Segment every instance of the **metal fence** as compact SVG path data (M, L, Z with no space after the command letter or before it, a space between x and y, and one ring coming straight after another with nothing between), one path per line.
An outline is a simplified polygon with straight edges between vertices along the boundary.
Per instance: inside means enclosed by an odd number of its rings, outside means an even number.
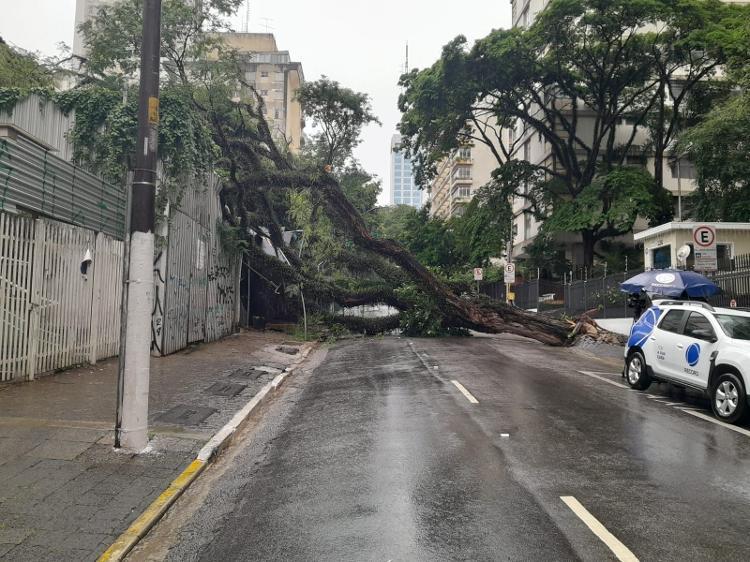
M122 187L111 184L56 156L49 150L19 134L16 139L6 138L0 139L0 209L8 212L27 211L33 212L122 239L124 235L126 195Z
M233 332L239 319L239 256L228 255L221 247L218 224L222 214L218 194L221 187L218 177L209 174L202 182L196 178L186 188L179 209L172 209L161 233L165 242L154 259L155 300L152 318L152 354L167 355L198 341L214 341Z
M627 307L628 295L620 291L620 283L642 272L643 269L588 278L587 272L581 280L577 274L566 276L564 281L541 279L535 279L514 284L515 306L526 309L535 309L540 312L565 314L572 316L588 311L595 310L598 318L611 318L626 317L632 315L632 310ZM719 265L724 269L707 275L713 281L722 289L722 293L708 299L712 305L728 307L733 299L739 307L750 307L750 255L739 255ZM480 289L483 293L497 300L505 300L505 285L499 282L483 284Z
M119 347L120 298L122 283L123 242L99 233L51 220L23 218L0 213L0 382L22 378L31 379L37 374L97 360L117 354ZM84 275L81 270L81 263L87 251L91 253L92 263Z

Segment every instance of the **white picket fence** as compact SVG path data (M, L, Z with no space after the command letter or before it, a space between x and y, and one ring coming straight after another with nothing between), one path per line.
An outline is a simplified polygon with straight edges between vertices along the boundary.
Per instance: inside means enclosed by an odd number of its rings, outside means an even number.
M94 363L98 360L116 355L119 349L120 309L122 280L123 242L100 233L48 219L31 219L0 213L0 381L31 379L37 374L84 363ZM85 275L81 271L81 263L88 250L93 260Z

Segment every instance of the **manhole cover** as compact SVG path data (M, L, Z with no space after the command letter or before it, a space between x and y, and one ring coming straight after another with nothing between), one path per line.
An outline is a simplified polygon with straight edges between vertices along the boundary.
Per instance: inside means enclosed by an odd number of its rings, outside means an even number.
M221 382L216 382L205 390L210 394L217 396L234 397L243 391L246 387L246 385Z
M212 409L214 408L195 406L179 405L159 416L156 420L166 423L181 425L198 425L218 410Z

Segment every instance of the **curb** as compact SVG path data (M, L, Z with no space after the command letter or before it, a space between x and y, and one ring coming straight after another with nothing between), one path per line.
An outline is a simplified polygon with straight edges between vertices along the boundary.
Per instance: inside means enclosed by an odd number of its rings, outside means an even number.
M218 453L228 446L234 433L271 392L277 390L288 376L294 372L317 346L314 342L302 352L297 362L278 375L268 383L223 427L205 444L196 457L181 474L174 479L171 483L128 528L116 540L98 559L98 562L116 562L122 560L153 527L182 494L197 478L206 467L217 457Z

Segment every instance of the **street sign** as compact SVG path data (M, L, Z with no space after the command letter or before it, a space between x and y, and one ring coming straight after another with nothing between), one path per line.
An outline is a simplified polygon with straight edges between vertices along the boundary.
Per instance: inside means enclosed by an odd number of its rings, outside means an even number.
M713 225L699 225L693 228L694 258L694 269L697 271L716 271L718 268L717 264L716 229Z
M504 281L507 285L507 283L515 283L516 269L515 263L507 263L504 267Z
M474 268L473 272L474 280L477 281L482 281L483 279L483 269L481 268Z

